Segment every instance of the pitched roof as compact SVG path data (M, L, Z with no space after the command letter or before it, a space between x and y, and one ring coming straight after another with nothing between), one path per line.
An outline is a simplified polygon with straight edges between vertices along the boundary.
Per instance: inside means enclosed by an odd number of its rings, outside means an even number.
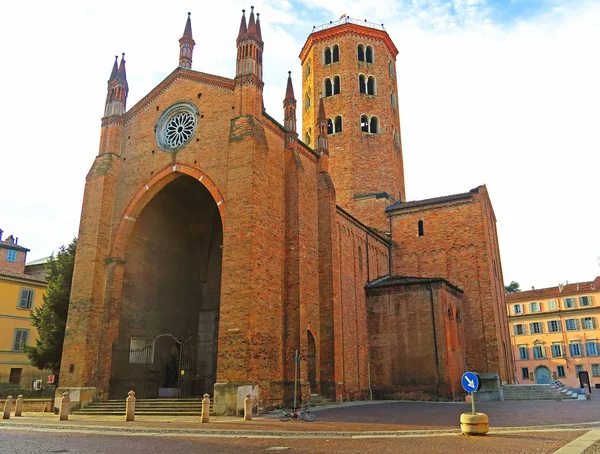
M443 278L437 277L431 278L423 277L401 276L396 275L394 276L386 276L370 282L364 287L367 289L384 288L399 285L423 285L433 283L444 283L460 293L464 293L464 291L447 280Z
M14 271L0 269L0 278L1 276L18 279L25 280L38 283L41 284L46 284L46 282L42 280L37 279L29 275L21 273L13 272Z
M52 256L49 256L34 260L26 263L26 266L43 265L47 263L48 261Z
M476 192L477 194L482 186L477 186L479 187L473 189L466 193L455 194L451 195L415 201L405 202L398 202L386 208L386 211L392 211L415 207L430 205L458 200L468 199L472 197Z
M568 284L563 287L562 291L558 286L546 288L530 290L507 294L506 298L508 302L546 298L559 297L573 294L588 293L591 291L600 291L600 275L592 281Z
M19 245L10 243L2 242L0 242L0 248L4 248L14 250L27 252L31 251L29 249Z

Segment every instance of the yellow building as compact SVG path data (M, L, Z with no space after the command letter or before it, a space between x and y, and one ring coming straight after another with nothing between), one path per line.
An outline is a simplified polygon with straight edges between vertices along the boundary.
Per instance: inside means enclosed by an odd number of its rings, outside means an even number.
M18 239L10 236L2 242L2 233L0 229L0 383L7 382L18 384L25 388L31 388L34 379L42 379L46 382L47 374L30 365L29 361L22 351L22 344L33 345L37 338L37 332L31 324L31 311L43 303L42 297L46 290L46 283L38 277L25 274L25 262L28 249L18 245Z
M515 360L515 377L518 383L547 383L553 380L558 380L567 386L573 388L580 388L579 371L588 371L592 388L596 387L600 388L600 327L598 322L600 314L600 277L596 277L594 281L563 285L556 287L514 293L507 295L507 303L512 347Z

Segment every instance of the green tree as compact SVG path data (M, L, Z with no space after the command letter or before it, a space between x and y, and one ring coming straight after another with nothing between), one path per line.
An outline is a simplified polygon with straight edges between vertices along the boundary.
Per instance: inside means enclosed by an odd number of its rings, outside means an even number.
M23 346L24 351L33 366L43 370L51 370L55 373L59 373L69 303L77 241L75 238L67 247L61 246L56 257L52 256L46 264L46 280L48 284L46 293L43 297L43 304L32 312L32 325L37 329L38 339L35 346Z
M521 291L519 283L515 281L511 281L509 285L505 285L505 290L507 294L519 292Z

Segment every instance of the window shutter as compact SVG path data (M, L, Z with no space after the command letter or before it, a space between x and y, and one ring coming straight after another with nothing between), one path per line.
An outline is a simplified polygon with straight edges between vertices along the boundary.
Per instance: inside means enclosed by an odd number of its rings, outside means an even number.
M574 353L574 344L570 344L569 346L570 356L575 356Z
M20 308L24 308L27 307L28 295L29 292L25 289L21 289L20 294L19 306Z

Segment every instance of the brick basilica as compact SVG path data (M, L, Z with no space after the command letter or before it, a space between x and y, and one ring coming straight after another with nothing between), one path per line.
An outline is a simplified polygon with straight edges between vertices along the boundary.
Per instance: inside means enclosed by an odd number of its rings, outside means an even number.
M263 43L259 15L252 10L247 20L243 12L237 39L236 76L232 79L192 70L194 42L189 14L180 43L179 66L134 106L126 110L128 88L124 58L116 59L109 80L99 151L87 175L58 393L68 389L84 403L92 399L125 398L131 388L141 397L195 397L211 393L216 414L234 413L239 390L253 389L260 407L271 408L292 400L296 372L299 396L318 394L336 400L375 398L462 399L460 377L465 370L499 374L500 379L511 383L514 369L510 349L501 264L493 209L485 185L464 193L417 201L406 201L395 62L398 51L383 26L345 19L313 29L300 53L302 68L302 132L297 127L296 99L290 76L283 102L284 124L280 124L263 110Z

